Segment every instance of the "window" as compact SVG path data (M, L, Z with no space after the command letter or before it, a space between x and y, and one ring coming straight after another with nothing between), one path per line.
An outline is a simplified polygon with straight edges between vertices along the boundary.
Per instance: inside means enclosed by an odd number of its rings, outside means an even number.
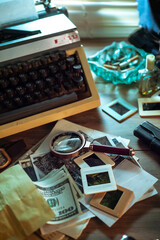
M101 0L102 1L94 0L83 1L76 0L72 1L64 0L54 0L54 4L58 7L65 6L67 9L71 20L77 27L81 38L86 37L90 38L99 37L103 38L108 37L127 37L131 33L138 28L138 17L137 4L136 0L121 1L117 1Z

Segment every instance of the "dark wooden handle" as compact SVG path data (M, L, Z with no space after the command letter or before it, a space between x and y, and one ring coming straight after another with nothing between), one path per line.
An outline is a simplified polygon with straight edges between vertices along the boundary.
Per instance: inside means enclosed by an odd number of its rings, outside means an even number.
M110 146L102 145L91 144L90 146L90 150L91 149L94 151L106 153L121 155L131 156L134 155L134 150L132 149L126 148L122 148Z

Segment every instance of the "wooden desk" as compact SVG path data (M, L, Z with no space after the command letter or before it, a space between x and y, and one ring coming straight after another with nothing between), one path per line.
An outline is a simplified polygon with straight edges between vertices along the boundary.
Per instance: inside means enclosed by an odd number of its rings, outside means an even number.
M101 100L101 107L67 118L69 121L91 128L111 134L129 139L130 139L130 145L136 150L136 156L140 158L140 163L145 170L159 179L160 177L160 160L158 154L151 152L145 144L141 142L133 135L133 131L139 124L145 120L147 120L153 124L160 128L160 117L141 118L138 113L137 113L123 122L119 123L106 114L101 110L102 106L118 97L122 97L127 101L137 107L137 99L139 95L137 85L136 83L126 86L122 85L116 86L103 80L94 76ZM160 239L160 182L156 182L155 186L159 194L135 204L125 215L110 228L97 218L91 219L87 227L78 239L79 240L110 240L108 239L119 240L124 233L133 237L137 240L151 240ZM51 123L46 125L11 136L6 138L13 141L22 138L25 140L28 149L30 148L49 133L54 126L55 123ZM107 39L103 40L83 40L82 42L87 56L90 56L107 45L112 44L113 39ZM28 237L28 239L38 240L37 236ZM115 41L120 41L123 39L116 39Z

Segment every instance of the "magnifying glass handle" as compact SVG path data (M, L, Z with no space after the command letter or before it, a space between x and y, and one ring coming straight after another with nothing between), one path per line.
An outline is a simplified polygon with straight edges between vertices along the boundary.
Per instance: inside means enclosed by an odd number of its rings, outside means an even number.
M101 152L106 153L121 155L129 156L133 156L135 153L135 151L133 149L129 148L122 148L110 146L102 145L90 144L90 145L89 149L93 151Z

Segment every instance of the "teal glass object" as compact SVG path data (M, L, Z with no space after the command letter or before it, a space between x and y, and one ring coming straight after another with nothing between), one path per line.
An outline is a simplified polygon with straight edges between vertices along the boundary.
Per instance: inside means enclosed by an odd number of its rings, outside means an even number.
M90 67L93 72L98 76L109 82L112 82L114 85L119 84L131 84L132 82L136 82L140 80L140 75L138 71L145 68L145 59L147 54L144 50L140 49L137 48L132 45L126 43L126 42L123 41L118 43L114 42L110 45L99 51L94 55L87 58ZM104 67L104 63L110 66L115 68L116 65L117 69L118 70L114 70ZM128 61L135 56L138 56L138 59L128 64ZM121 65L126 67L118 67L121 66ZM127 63L127 67L125 66Z

